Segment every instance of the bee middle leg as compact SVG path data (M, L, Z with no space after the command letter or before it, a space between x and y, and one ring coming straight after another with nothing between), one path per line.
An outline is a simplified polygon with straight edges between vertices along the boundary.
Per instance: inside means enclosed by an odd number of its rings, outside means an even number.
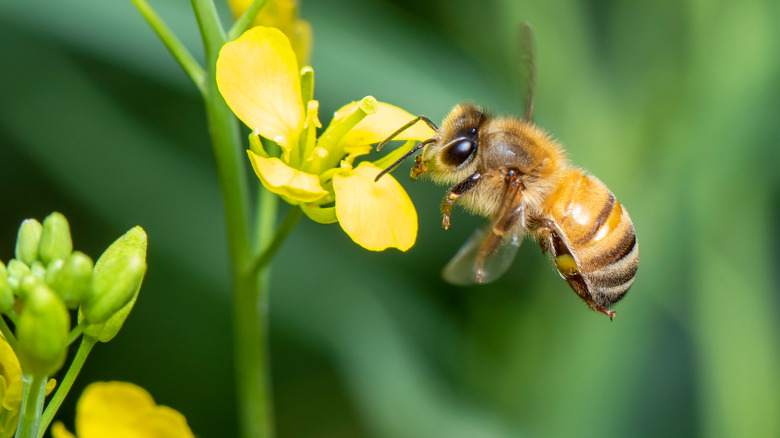
M478 251L475 264L475 271L476 281L481 283L484 279L484 266L485 260L497 251L507 233L511 231L520 222L524 220L525 210L525 205L522 201L522 192L524 187L520 179L522 174L520 170L514 167L504 166L496 170L504 180L506 184L506 189L496 218Z
M460 197L475 187L480 180L482 176L480 172L476 172L459 183L449 189L442 202L441 207L442 214L443 216L442 225L445 230L449 229L451 225L450 218L453 205Z

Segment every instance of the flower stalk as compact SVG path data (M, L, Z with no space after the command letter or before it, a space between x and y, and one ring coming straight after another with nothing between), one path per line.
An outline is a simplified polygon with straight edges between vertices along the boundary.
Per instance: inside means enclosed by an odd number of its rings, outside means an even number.
M37 438L40 425L47 380L46 376L25 374L23 377L24 383L24 387L20 415L20 419L17 430L16 438Z
M220 50L226 41L226 36L219 22L213 3L209 0L191 0L200 27L206 52L207 78L204 101L223 200L231 265L231 278L233 290L234 353L239 424L239 435L245 437L272 437L273 433L267 339L267 312L258 309L267 309L268 281L262 289L257 272L247 272L243 269L251 258L249 223L249 193L237 120L217 89L216 78L216 61ZM272 229L275 223L275 216L260 214L256 225L260 229Z
M65 376L58 386L57 390L47 406L40 419L40 428L36 438L42 438L45 432L62 403L69 392L76 378L80 372L85 362L87 357L97 342L97 339L85 335Z
M202 68L183 44L161 19L145 0L132 0L136 7L171 53L202 94L205 93L206 74Z

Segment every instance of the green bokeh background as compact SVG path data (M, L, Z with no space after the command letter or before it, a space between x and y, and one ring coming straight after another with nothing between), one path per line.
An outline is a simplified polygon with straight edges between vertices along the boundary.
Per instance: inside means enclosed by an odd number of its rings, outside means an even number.
M518 22L529 21L535 31L538 73L534 119L566 145L572 160L602 178L632 215L641 249L641 268L613 323L587 308L558 277L534 243L523 246L512 270L497 283L473 288L450 287L440 279L439 270L481 221L456 211L451 232L441 231L438 207L445 188L406 179L408 164L396 174L419 208L420 230L417 245L408 252L366 253L337 227L302 221L278 254L272 273L271 346L277 425L279 437L780 437L780 303L778 281L780 58L780 3L773 1L513 1L311 0L301 6L315 33L313 63L323 123L337 107L368 94L439 121L455 103L469 99L504 114L522 112L515 39ZM65 2L8 0L0 3L0 259L11 259L17 228L22 219L60 211L70 219L76 248L95 257L117 237L138 223L149 233L149 272L136 307L118 338L95 349L75 387L74 396L91 380L127 380L148 388L158 402L181 410L199 437L235 436L230 308L222 209L203 111L197 92L129 1L75 0ZM188 1L158 0L151 4L199 57L198 31ZM72 427L75 399L73 395L58 417Z

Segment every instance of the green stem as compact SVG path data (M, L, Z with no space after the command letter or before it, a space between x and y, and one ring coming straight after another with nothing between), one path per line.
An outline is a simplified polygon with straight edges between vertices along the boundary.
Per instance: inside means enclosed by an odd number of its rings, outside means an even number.
M259 185L258 192L258 199L257 210L255 215L256 219L255 230L256 244L253 248L253 253L257 254L264 250L270 242L276 226L276 217L278 210L278 205L279 197L275 194L266 189L261 185Z
M270 366L268 358L267 315L267 299L269 292L266 281L263 288L254 275L241 275L236 286L233 309L234 315L234 347L239 424L239 435L246 438L255 437L269 438L274 436L273 413L270 379Z
M273 436L272 409L270 392L266 329L267 323L267 306L260 303L268 298L268 287L261 289L256 273L246 273L243 268L247 265L251 254L248 214L249 210L248 182L245 167L245 159L237 122L235 118L218 91L215 78L216 62L220 48L225 42L226 38L211 0L191 0L201 31L206 52L208 81L205 97L206 110L224 204L228 243L231 262L231 276L234 293L233 315L234 327L234 351L236 375L236 387L239 427L239 436L268 438Z
M202 94L206 93L206 74L202 68L183 44L150 6L145 0L132 0L136 7L144 17L161 40L166 46L171 53Z
M18 344L16 339L13 333L8 326L4 318L0 315L0 332L14 352L18 354L17 346Z
M249 257L251 249L249 239L249 194L242 142L237 121L217 89L216 78L216 60L220 49L224 43L224 33L216 16L216 11L211 0L191 0L203 35L207 59L208 77L206 93L204 97L209 129L224 205L224 212L226 220L228 243L232 266L239 266Z
M69 334L68 341L69 345L73 343L83 332L83 328L84 328L82 324L79 324L71 330Z
M89 353L97 342L97 339L85 335L67 372L54 395L47 406L41 418L41 427L36 438L42 438L45 432L66 396L71 388L83 365Z
M236 21L228 34L228 41L231 41L237 38L247 30L258 13L264 7L268 0L255 0Z
M47 376L39 376L26 374L22 376L24 382L23 395L21 405L20 417L15 436L17 438L34 438L38 436L45 393L45 389L47 380Z
M290 208L287 216L277 230L273 238L263 252L252 258L247 266L246 272L249 274L258 273L270 262L287 237L303 214L302 210L296 206Z

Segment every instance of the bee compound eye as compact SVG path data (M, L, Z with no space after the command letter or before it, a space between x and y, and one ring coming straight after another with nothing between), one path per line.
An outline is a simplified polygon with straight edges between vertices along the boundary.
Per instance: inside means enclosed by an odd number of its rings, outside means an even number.
M450 165L457 166L465 162L472 154L476 146L474 140L464 139L456 142L445 151L443 157L445 162Z

